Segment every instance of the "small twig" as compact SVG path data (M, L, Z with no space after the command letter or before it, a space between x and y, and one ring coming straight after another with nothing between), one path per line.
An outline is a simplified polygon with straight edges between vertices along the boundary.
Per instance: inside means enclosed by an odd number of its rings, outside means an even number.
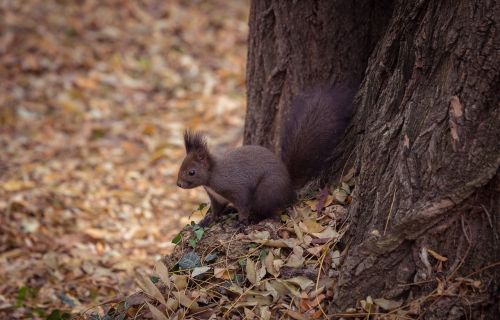
M496 233L496 229L493 226L492 220L489 212L483 204L481 204L482 209L483 209L486 214L489 224L492 230L494 231L495 237L498 240L499 237L497 231Z
M418 285L434 282L436 281L435 279L433 280L429 280L416 282L403 284L398 284L399 287L403 287L407 286Z
M461 222L462 230L466 239L470 246L471 242L471 241L465 227L464 217L466 216L462 215L461 218Z
M469 241L467 249L464 255L461 259L457 266L455 268L452 272L450 272L449 276L446 277L446 281L450 281L450 280L460 268L463 264L465 261L466 257L467 257L472 246L472 245Z
M87 313L90 310L110 303L115 302L121 301L124 297L123 295L119 295L116 297L114 297L106 300L102 302L92 306L84 310L82 313L83 314Z
M252 283L251 286L244 291L234 302L228 309L224 314L223 317L225 318L234 307L241 299L246 293L254 288L254 286Z
M471 277L471 276L476 274L493 267L500 265L500 261L496 261L498 262L495 262L478 270L471 273L465 276L465 278L467 278Z
M341 174L339 179L340 179L338 184L341 185L343 176L344 176L344 172L347 165L350 159L354 152L355 148L354 147L351 151L351 152L346 160L342 169Z
M383 235L385 235L388 227L389 221L391 217L392 212L395 199L396 189L395 189L393 193L393 197L392 199L390 208L386 221L383 233Z
M137 317L142 309L146 306L145 305L144 302L138 309L134 316L134 320L138 318Z

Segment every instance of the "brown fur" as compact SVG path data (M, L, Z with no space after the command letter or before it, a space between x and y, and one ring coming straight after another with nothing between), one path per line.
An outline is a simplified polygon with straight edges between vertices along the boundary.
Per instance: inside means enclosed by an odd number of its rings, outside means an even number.
M250 218L269 217L290 204L294 197L294 190L300 187L323 168L327 157L340 138L350 118L350 109L353 91L343 87L324 88L301 95L295 99L291 107L289 117L284 126L282 136L282 160L270 150L260 146L242 146L219 156L209 153L203 134L186 131L184 136L186 156L179 171L177 185L182 188L204 187L211 201L212 215L206 217L201 224L206 225L221 215L228 204L232 203L238 211L240 221L247 223Z
M329 156L342 137L351 117L351 105L355 91L347 86L336 86L334 87L320 87L297 96L293 101L290 110L282 128L281 141L281 157L288 168L295 190L301 187L312 178L318 175L325 166Z
M184 133L184 140L186 152L189 153L195 151L206 151L208 150L206 140L202 134L198 132L194 132L187 130Z

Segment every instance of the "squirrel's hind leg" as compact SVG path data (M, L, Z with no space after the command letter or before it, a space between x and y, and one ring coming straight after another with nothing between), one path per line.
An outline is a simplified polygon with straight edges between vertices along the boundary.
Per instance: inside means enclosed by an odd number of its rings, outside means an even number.
M273 218L278 211L285 208L293 201L294 193L289 180L283 179L283 177L270 175L263 178L257 187L254 196L252 210L257 216L261 220L265 218Z

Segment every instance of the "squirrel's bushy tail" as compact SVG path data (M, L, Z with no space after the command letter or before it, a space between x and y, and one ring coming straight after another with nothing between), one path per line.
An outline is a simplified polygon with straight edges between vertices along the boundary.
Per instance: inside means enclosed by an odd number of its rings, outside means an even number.
M302 187L312 178L318 175L323 169L334 148L342 137L351 117L352 109L352 102L355 90L346 86L331 86L329 87L319 87L299 95L292 102L290 109L282 127L281 138L281 156L288 169L295 189Z

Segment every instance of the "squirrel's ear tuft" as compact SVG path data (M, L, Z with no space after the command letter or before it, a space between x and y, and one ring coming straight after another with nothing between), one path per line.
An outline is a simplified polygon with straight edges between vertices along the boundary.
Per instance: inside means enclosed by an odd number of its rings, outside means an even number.
M208 151L206 141L204 137L201 133L188 130L187 129L184 133L184 141L186 152L188 153L196 151L197 152L204 152Z

